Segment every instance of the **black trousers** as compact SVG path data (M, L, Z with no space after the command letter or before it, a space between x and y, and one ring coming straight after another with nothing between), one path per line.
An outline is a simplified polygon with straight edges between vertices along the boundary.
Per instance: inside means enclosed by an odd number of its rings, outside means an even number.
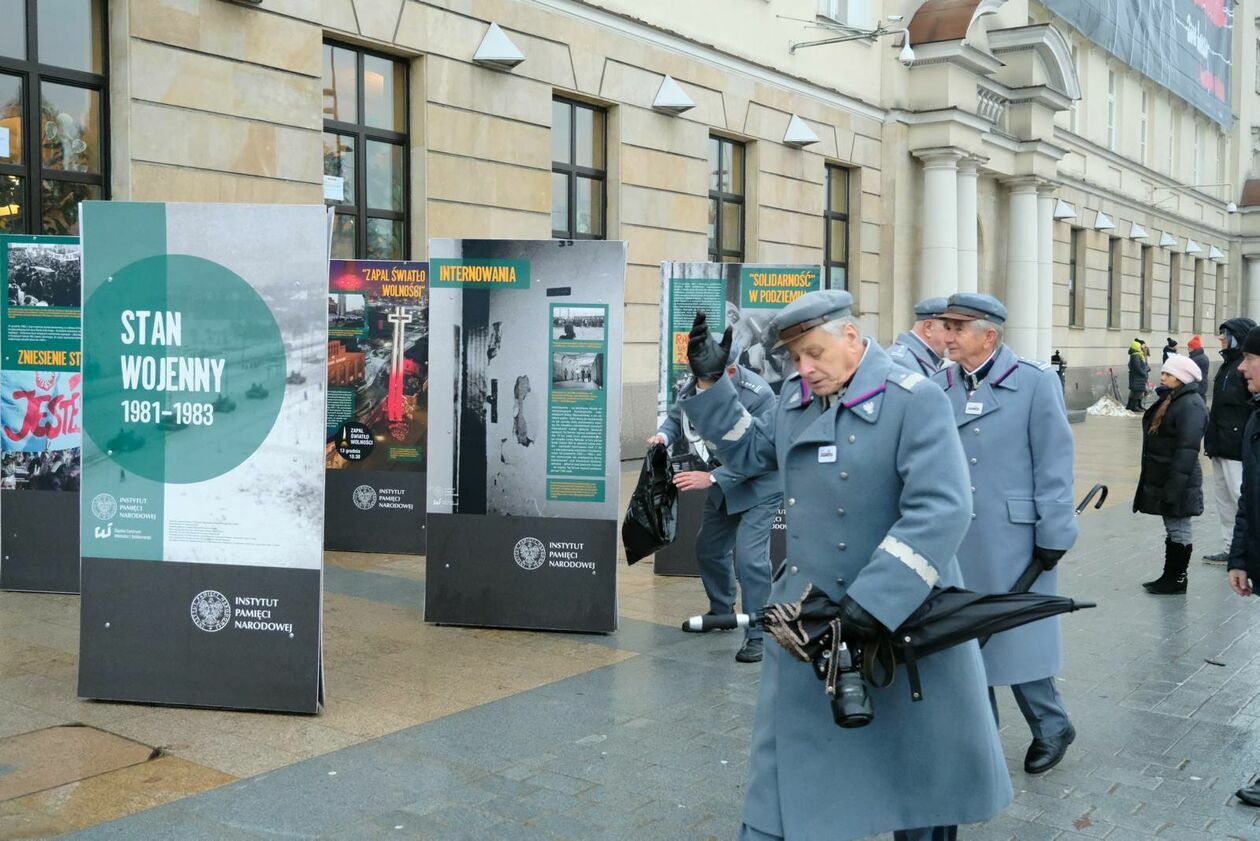
M957 841L958 835L958 826L941 826L909 830L899 830L894 833L894 841Z
M1142 411L1142 402L1145 392L1141 390L1130 389L1128 403L1125 407L1131 411Z

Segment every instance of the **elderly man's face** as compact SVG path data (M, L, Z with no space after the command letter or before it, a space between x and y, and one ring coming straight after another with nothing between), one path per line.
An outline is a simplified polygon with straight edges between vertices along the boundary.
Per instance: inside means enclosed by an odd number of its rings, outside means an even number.
M1248 353L1243 353L1241 361L1239 365L1239 370L1245 378L1249 392L1254 395L1260 393L1260 355Z
M996 346L996 330L977 330L973 322L950 319L944 321L946 334L945 344L950 360L961 363L966 369L973 370L986 360Z
M837 394L852 377L864 354L865 346L858 330L852 325L845 325L842 334L838 336L819 327L790 342L787 347L799 373L814 393L820 396Z

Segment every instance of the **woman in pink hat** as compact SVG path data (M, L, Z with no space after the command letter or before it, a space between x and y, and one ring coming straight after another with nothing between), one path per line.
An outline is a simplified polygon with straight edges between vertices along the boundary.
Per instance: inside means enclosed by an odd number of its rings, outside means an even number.
M1133 505L1133 511L1162 516L1166 532L1164 569L1160 577L1142 585L1151 594L1185 594L1187 586L1187 569L1192 550L1191 517L1202 514L1204 505L1199 451L1207 421L1207 409L1196 385L1202 378L1199 366L1188 357L1172 354L1161 368L1161 385L1156 389L1159 399L1144 413L1141 471Z

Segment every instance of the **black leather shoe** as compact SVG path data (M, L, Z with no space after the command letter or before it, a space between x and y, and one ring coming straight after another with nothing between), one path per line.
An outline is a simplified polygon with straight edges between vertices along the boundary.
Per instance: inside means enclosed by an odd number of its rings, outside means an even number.
M1242 803L1254 807L1260 807L1260 782L1256 782L1238 790L1235 795Z
M763 639L759 638L746 639L746 640L735 656L736 661L743 663L753 663L760 662L763 658Z
M1069 725L1065 731L1057 736L1044 738L1035 738L1032 742L1025 757L1024 768L1027 774L1039 774L1044 773L1057 765L1063 758L1069 745L1075 740L1076 732L1073 726Z

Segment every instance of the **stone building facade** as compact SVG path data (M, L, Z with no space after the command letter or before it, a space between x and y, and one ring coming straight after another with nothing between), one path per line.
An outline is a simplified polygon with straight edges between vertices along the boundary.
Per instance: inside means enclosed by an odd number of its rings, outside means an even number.
M1234 125L1224 131L1171 93L1147 81L1032 0L260 0L57 0L4 0L0 14L24 14L39 30L0 40L0 126L43 156L0 157L0 230L74 230L73 196L165 201L322 202L337 206L336 255L425 258L428 237L602 237L627 240L624 451L632 455L655 421L661 260L822 263L831 282L853 291L866 329L883 342L908 325L914 300L928 294L975 288L1004 297L1012 312L1007 339L1023 354L1045 358L1057 348L1068 361L1069 402L1091 403L1137 334L1160 346L1165 335L1212 334L1225 314L1260 313L1260 279L1246 283L1260 249L1260 215L1242 199L1253 156L1255 33L1248 0L1234 9ZM841 36L837 23L888 33L831 44L807 45ZM35 111L31 90L77 90Z

